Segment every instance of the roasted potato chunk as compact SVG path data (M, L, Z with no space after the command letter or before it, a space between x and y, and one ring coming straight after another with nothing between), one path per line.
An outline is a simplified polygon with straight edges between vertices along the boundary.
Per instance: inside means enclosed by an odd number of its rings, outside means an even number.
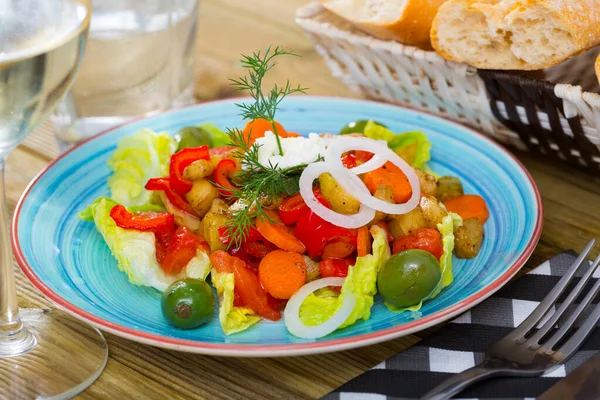
M320 278L320 269L319 262L315 261L307 255L302 256L305 262L306 266L306 281L307 283L317 279Z
M358 212L360 207L360 202L343 190L333 177L328 173L320 175L319 180L322 195L330 204L333 210L333 211L344 214L354 214Z
M432 228L437 228L437 224L441 223L443 218L447 215L447 212L438 200L433 196L422 196L420 200L418 208L420 208L423 215L427 223L427 227Z
M386 184L381 184L374 193L374 197L389 203L394 203L394 195L393 188ZM376 215L370 223L369 225L375 224L380 221L384 219L387 215L386 213L380 211L376 211Z
M212 212L228 215L229 211L229 207L225 201L219 198L217 198L213 200L209 211Z
M399 236L412 234L419 229L428 227L428 224L419 206L408 213L400 215L389 215L392 219L397 221L398 225L393 228L398 231L402 233Z
M192 163L184 169L183 176L187 179L193 181L205 178L209 176L213 173L215 167L211 161L202 159Z
M225 214L220 213L212 211L209 211L205 216L203 220L203 237L208 243L212 252L219 250L226 250L227 246L221 243L219 234L218 229L223 226L226 225L230 218Z
M442 202L464 195L462 184L459 179L455 177L446 176L440 178L437 183L438 185L437 193L436 197Z
M455 253L458 258L464 258L468 259L473 258L479 253L484 236L484 232L483 225L478 218L471 218L463 221L463 225L454 232L455 238Z
M421 189L421 193L433 196L437 194L438 185L435 177L429 174L428 174L421 170L415 168L414 170L419 180Z
M197 215L201 218L208 212L214 199L219 198L219 190L206 179L204 179L194 181L192 188L185 196L185 197L192 207Z

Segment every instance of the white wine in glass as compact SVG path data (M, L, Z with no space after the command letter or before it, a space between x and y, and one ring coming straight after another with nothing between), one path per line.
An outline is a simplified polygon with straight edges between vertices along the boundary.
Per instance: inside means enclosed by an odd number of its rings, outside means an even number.
M5 158L55 107L71 86L83 55L90 21L90 0L0 0L0 239L0 397L9 399L18 398L69 398L82 391L98 378L106 363L108 352L106 342L99 331L57 310L35 309L18 309L9 232L10 221L5 197L4 176Z

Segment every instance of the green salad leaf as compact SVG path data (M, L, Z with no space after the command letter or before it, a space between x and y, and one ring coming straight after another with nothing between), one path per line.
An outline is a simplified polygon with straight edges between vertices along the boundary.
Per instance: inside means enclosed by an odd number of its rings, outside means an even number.
M254 313L254 311L246 307L237 307L233 305L234 301L234 293L235 277L233 273L226 273L220 274L214 269L211 270L211 280L216 289L219 296L219 318L223 331L227 335L243 331L259 321L260 317Z
M125 206L138 206L150 203L151 193L143 188L150 178L159 177L168 175L169 161L176 147L176 141L167 133L158 134L148 129L142 129L132 136L120 140L117 147L108 163L113 172L107 183L110 190L112 199Z
M462 219L457 213L448 213L437 226L437 227L441 234L442 238L443 253L440 259L441 278L437 287L433 290L431 294L424 299L417 305L405 308L399 308L389 304L390 303L385 303L389 310L394 312L413 311L419 311L424 301L434 298L442 291L442 289L450 285L453 281L452 266L452 256L454 248L454 231L462 225Z
M385 232L379 226L372 226L371 231L374 240L372 254L357 258L355 265L349 267L348 274L342 286L339 297L331 289L322 289L308 296L300 307L300 318L305 325L310 326L321 324L331 317L341 306L345 293L352 292L357 298L356 304L351 314L338 329L351 325L360 319L367 320L370 316L370 311L374 301L374 297L377 292L376 280L377 274L391 255Z
M117 203L112 199L105 197L101 197L79 214L79 218L88 221L93 221L97 229L103 237L110 250L117 260L119 269L128 275L129 280L132 284L153 287L160 291L165 291L170 284L179 279L187 277L205 280L211 268L210 260L207 254L201 251L190 261L180 274L174 275L166 275L160 267L156 259L155 237L154 233L120 228L116 224L110 215L110 211Z
M364 136L377 140L385 140L390 148L404 159L412 166L416 168L423 169L430 158L431 144L425 133L418 131L395 134L391 130L370 120L366 125L364 131Z

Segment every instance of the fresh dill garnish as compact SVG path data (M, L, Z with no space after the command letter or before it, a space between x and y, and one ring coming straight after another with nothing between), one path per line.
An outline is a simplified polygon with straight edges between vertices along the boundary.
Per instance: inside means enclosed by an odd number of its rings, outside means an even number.
M241 109L240 115L243 119L252 121L261 118L269 121L272 127L272 131L275 135L280 155L284 155L275 123L275 115L278 109L280 102L288 95L296 93L306 93L307 88L303 88L299 85L296 87L292 87L288 79L283 87L275 84L268 93L264 93L262 87L264 77L269 70L277 65L275 58L281 56L289 56L300 57L293 50L289 51L283 48L278 46L272 51L270 45L262 55L260 51L254 52L251 56L241 55L241 59L242 67L248 70L248 76L237 79L230 79L232 86L239 91L248 91L250 95L254 100L254 103L239 103L235 104Z
M259 145L250 145L250 134L246 137L241 129L228 129L232 143L237 149L232 155L240 161L242 168L233 178L237 187L231 196L236 202L236 206L232 211L232 217L228 224L228 235L232 240L232 245L239 247L244 241L256 218L269 219L265 211L266 205L275 204L280 198L298 193L300 174L307 165L300 165L279 170L278 165L263 165L259 159ZM292 51L288 51L279 46L272 50L269 46L264 53L255 52L250 56L242 55L242 66L249 71L248 76L230 80L236 90L247 90L255 103L238 103L241 117L245 120L265 119L270 122L278 146L279 154L284 155L275 123L275 116L280 103L288 94L305 93L306 89L299 86L293 88L288 80L284 86L274 85L266 94L262 88L263 80L267 72L277 64L275 58L279 56L299 56Z

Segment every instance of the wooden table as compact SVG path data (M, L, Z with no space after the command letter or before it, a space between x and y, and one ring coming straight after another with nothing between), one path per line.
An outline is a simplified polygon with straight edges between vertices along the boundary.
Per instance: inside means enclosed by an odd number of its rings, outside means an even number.
M264 359L243 359L212 357L174 352L139 344L107 333L111 357L104 372L97 382L80 395L80 399L129 399L230 398L283 399L319 397L387 358L419 341L427 332L371 346L333 354L292 358ZM295 48L303 57L292 62L283 60L271 76L280 81L288 78L309 88L311 94L357 97L332 76L310 43L294 23L294 10L306 2L302 0L202 0L197 49L197 98L202 101L233 95L226 78L239 76L241 72L237 56L272 44ZM581 250L591 237L600 238L600 180L573 169L522 153L516 154L531 172L542 194L545 209L544 230L539 244L527 265L533 266L566 249ZM9 201L12 208L30 180L58 154L51 131L41 128L9 156L6 175ZM21 307L51 306L47 300L29 284L15 264Z

